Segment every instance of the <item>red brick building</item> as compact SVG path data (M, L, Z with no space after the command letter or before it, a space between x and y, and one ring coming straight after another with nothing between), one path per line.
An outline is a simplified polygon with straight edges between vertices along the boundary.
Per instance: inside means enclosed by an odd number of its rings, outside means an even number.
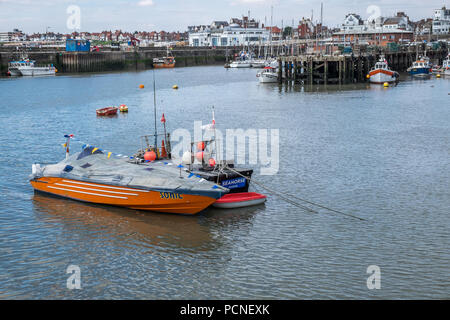
M414 35L412 31L408 31L399 29L387 30L377 29L368 30L340 31L333 34L332 38L334 43L339 44L362 44L383 46L387 46L387 44L392 42L399 43L413 41Z

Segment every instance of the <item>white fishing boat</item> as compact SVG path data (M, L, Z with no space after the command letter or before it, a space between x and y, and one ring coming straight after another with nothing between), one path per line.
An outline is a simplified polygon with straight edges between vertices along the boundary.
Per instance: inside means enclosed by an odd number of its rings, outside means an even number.
M250 68L251 66L251 64L249 60L239 60L231 62L230 65L229 64L230 68Z
M263 68L267 65L267 61L263 59L255 59L251 60L251 67L254 68Z
M34 76L51 75L55 75L57 69L52 65L40 66L36 66L35 60L23 59L19 61L13 61L8 64L8 71L11 76Z
M370 69L369 76L369 80L371 83L378 84L384 84L385 82L390 83L395 82L397 81L399 77L399 73L390 69L387 62L383 56L381 56L379 60L371 70Z
M266 66L268 67L264 67L263 71L259 72L257 75L258 78L260 83L274 83L278 82L278 75L277 68L272 67L270 66Z

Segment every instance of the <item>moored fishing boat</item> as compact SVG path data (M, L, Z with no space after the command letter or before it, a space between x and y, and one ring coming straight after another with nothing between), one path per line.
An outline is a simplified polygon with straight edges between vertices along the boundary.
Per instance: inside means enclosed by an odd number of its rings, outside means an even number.
M263 59L253 59L249 62L251 63L251 67L254 68L263 68L267 65L267 61Z
M175 66L176 61L174 57L164 57L160 58L154 58L153 61L153 66L155 69L166 68L174 68Z
M399 73L390 69L387 62L382 55L379 60L371 70L370 69L369 75L369 79L370 83L379 84L390 83L398 81L399 77Z
M250 68L251 66L251 65L250 61L246 60L238 60L230 63L230 68Z
M31 60L26 58L21 59L23 60L17 61L11 61L8 65L8 73L12 76L36 76L51 75L55 75L57 69L53 65L37 66L35 60Z
M62 162L41 167L39 164L34 164L30 181L35 190L67 198L93 203L118 206L134 209L171 213L194 214L203 210L227 193L227 189L223 188L203 179L189 178L187 173L182 171L175 167L163 165L159 162L140 164L103 153L101 150L87 145L81 152L66 157Z
M260 83L274 83L278 82L278 73L276 68L269 66L265 67L264 66L264 70L260 72L256 75L258 78Z
M169 50L169 48L167 48L167 53L165 57L158 58L154 58L153 61L153 68L157 69L164 68L174 68L176 63L176 61L174 57L172 55Z
M432 71L432 67L431 65L428 57L422 57L412 63L412 66L407 69L407 71L411 76L415 77L419 77L423 78L424 77L428 77Z
M191 149L183 154L181 161L183 170L189 174L188 177L197 177L215 183L228 190L230 194L239 196L227 198L223 202L222 208L233 208L251 206L264 202L266 197L262 195L255 193L248 194L251 177L253 173L253 169L239 168L235 168L233 161L219 160L214 159L214 154L217 158L215 135L210 140L195 142L191 142ZM172 154L170 140L170 134L167 135L165 125L166 121L164 113L160 121L164 124L164 140L161 140L161 146L158 146L158 135L147 135L141 137L141 143L142 147L133 157L142 163L150 161L163 161L172 160ZM212 124L206 125L201 129L215 131L214 110ZM155 145L150 145L148 141L155 141ZM196 152L193 151L196 146Z

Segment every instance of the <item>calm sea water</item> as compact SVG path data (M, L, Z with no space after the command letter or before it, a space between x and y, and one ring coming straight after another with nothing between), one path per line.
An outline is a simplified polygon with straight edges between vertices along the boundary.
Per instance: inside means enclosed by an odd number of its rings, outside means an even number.
M219 66L156 71L158 112L165 112L170 131L176 128L193 129L193 120L210 120L210 106L215 105L218 128L280 128L281 165L276 176L254 176L256 180L286 195L296 195L367 219L360 221L322 210L315 214L304 211L269 194L266 205L226 211L211 208L194 217L151 213L82 203L34 193L28 181L32 162L55 162L64 158L63 134L72 133L81 140L119 153L132 154L139 146L139 135L151 132L153 127L152 72L75 75L40 78L0 79L0 99L2 106L0 121L0 298L65 299L77 298L174 299L212 299L259 298L286 299L361 298L365 299L450 298L449 262L450 191L450 78L413 81L406 78L398 86L385 89L367 85L295 87L257 84L254 70L227 70ZM107 119L95 117L95 108L123 103L129 106L129 114ZM68 290L66 267L77 264L81 269L81 290ZM368 265L378 265L381 270L381 290L369 290L366 285ZM177 91L170 89L175 83L181 88ZM147 85L144 90L137 89L140 83Z

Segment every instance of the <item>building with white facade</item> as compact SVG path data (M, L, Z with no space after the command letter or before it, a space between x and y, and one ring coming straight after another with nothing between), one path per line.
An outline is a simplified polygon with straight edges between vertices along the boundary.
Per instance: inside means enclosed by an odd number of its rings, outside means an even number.
M351 13L347 14L342 25L341 31L346 32L370 31L377 30L399 30L412 31L414 30L414 26L407 15L403 12L399 12L393 17L385 17L379 16L372 20L364 20L357 14Z
M0 32L0 42L7 42L24 41L26 40L26 36L23 32L18 29L15 29L11 32Z
M436 9L434 13L434 15L432 27L432 33L438 35L446 34L450 34L450 9L446 9L446 7L445 6L440 9Z
M340 31L334 33L332 38L335 43L348 44L361 44L385 46L393 42L398 43L409 42L413 40L414 26L407 15L403 12L399 12L393 17L382 17L380 16L374 19L364 21L359 15L351 13L346 15Z
M270 34L270 30L260 27L258 23L254 21L242 20L242 24L236 23L236 19L232 19L231 24L221 21L215 21L209 26L194 26L188 27L189 37L189 46L199 47L200 46L208 46L212 47L217 46L230 46L253 45L262 44L269 41Z
M361 17L357 14L352 13L348 14L347 14L342 25L342 30L345 31L360 31L364 30L365 26L365 24Z

